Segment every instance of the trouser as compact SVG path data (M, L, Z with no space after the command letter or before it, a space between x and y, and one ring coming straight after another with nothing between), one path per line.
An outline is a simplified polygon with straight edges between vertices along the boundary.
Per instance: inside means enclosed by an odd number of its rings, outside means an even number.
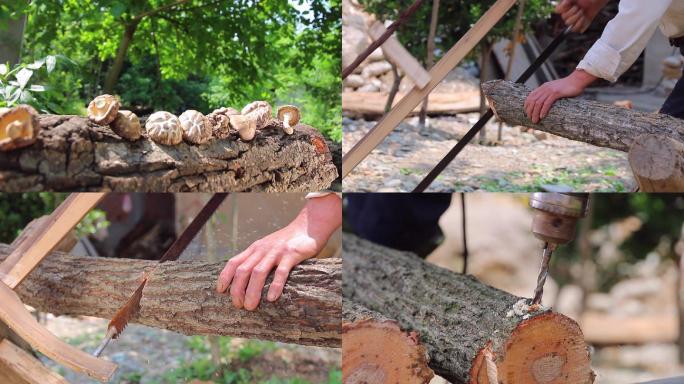
M684 71L682 77L678 81L669 97L667 98L660 111L661 113L665 114L682 119L684 119ZM681 49L683 56L684 54L684 46Z
M345 231L354 233L361 237L381 245L400 250L412 252L423 258L433 251L443 240L443 234L438 223L439 219L449 206L451 201L451 194L435 193L419 194L399 193L360 194L353 193L344 195L346 201L344 213Z

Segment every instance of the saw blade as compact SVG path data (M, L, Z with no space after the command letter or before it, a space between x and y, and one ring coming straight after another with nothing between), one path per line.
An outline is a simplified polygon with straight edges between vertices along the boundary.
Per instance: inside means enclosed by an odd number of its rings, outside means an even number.
M165 262L178 259L178 258L208 220L228 195L228 193L216 193L212 197L205 205L198 214L158 261L157 265L149 271L144 273L142 281L134 292L127 301L115 314L109 323L105 337L93 354L95 356L99 356L112 339L117 339L126 327L128 323L140 310L140 302L142 298L142 294L149 277L156 267Z

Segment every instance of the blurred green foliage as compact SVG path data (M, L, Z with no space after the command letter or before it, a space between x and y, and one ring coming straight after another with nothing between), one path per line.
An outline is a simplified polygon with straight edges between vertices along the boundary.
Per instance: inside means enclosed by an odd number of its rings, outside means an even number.
M476 1L472 0L441 0L440 3L435 45L435 60L439 60L480 18L497 0ZM398 29L397 35L402 44L420 61L424 63L427 52L427 42L433 1L425 0L413 16ZM410 6L414 0L359 0L367 10L377 15L380 20L396 20L401 12ZM527 0L522 25L525 31L529 30L535 23L548 17L553 12L553 5L547 0ZM510 38L514 27L517 9L515 5L506 15L486 36L483 41L492 44L501 38ZM473 50L470 55L476 54L478 50Z
M341 138L341 82L339 77L341 42L341 0L264 0L256 2L245 0L89 0L37 1L9 0L0 7L0 29L7 19L28 15L28 23L25 31L22 62L32 62L38 58L59 53L75 64L58 67L59 76L48 76L42 102L36 104L44 110L56 113L83 113L87 102L104 90L108 78L114 78L113 92L121 97L124 107L141 114L163 109L178 114L190 108L206 113L221 106L241 107L254 100L266 100L274 105L293 104L300 106L303 114L302 122L314 126L338 142ZM129 46L123 43L127 31L132 32Z
M29 222L38 217L49 214L69 195L65 193L37 192L31 192L29 193L0 193L0 242L8 244L12 242ZM101 210L96 209L90 211L76 227L77 236L85 236L96 232L101 229L105 229L110 223L106 220L106 214Z

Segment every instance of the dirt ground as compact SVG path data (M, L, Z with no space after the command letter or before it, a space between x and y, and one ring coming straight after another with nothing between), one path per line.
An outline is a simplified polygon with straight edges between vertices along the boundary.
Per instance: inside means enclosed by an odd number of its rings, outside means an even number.
M196 368L203 367L199 364L192 366L192 362L208 358L209 351L198 350L197 344L206 345L205 337L191 337L168 331L139 325L130 324L119 339L112 341L101 357L120 365L111 383L163 383L178 382L178 379L169 379L168 374L174 371L179 373L181 382L190 382L198 376L189 373L202 373ZM247 381L233 381L237 383L258 383L265 382L281 384L294 382L299 383L328 383L330 371L340 371L341 361L341 349L300 346L289 344L252 341L245 339L234 338L227 340L229 349L238 353L237 361L223 368L237 372L242 369L248 372L254 378ZM58 317L47 315L46 327L57 336L84 351L91 352L96 348L105 332L107 321L102 319L87 317L82 318ZM94 384L98 382L62 367L42 356L45 363L73 384ZM244 346L250 343L254 355L250 352L248 359L244 359Z
M490 122L487 127L487 140L484 145L479 145L476 138L471 142L430 187L429 191L441 192L462 191L493 191L512 192L537 191L548 185L569 187L573 190L615 192L631 191L637 187L629 169L626 153L573 141L540 132L522 132L519 127L504 126L502 141L497 143L498 122ZM368 191L397 192L411 191L458 141L479 117L478 113L462 115L430 118L426 129L420 129L417 118L409 118L401 124L351 173L343 181L344 191L364 192ZM344 137L343 153L345 153L374 126L376 122L344 118L343 123Z

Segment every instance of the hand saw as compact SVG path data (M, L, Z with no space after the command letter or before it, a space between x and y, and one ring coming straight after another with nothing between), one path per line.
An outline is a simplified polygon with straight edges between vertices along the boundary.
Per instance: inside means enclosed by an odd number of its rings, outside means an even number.
M206 204L188 226L168 249L159 260L158 265L167 261L176 260L181 254L220 205L227 198L228 193L216 193ZM143 277L141 282L137 288L127 301L115 314L109 323L105 337L93 354L95 356L100 356L103 351L112 339L118 338L129 322L140 310L140 303L145 285L150 275L154 272L154 268L152 270L143 273Z

